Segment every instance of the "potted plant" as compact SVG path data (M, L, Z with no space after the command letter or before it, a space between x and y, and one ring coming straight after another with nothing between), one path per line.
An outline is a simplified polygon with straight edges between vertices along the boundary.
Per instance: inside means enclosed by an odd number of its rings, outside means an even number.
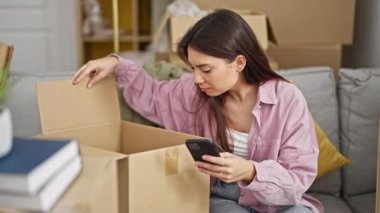
M9 69L11 59L13 51L13 46L8 45L6 44L0 43L0 157L4 156L10 151L12 147L13 135L12 125L10 111L5 105L5 101L6 91L8 83Z

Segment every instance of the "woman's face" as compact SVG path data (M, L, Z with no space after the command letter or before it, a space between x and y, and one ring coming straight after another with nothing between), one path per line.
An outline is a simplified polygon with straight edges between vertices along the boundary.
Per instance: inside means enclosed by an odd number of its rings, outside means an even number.
M188 46L188 60L191 65L193 72L193 79L194 83L198 85L200 89L204 92L209 96L217 96L232 89L239 81L239 74L241 70L238 69L239 65L237 65L236 60L230 63L224 59L218 58L211 56L207 55L192 48Z

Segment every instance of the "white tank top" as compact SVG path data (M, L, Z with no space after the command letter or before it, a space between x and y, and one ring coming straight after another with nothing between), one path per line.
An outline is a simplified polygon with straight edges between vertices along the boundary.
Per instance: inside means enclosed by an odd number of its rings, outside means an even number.
M233 141L233 154L237 155L244 158L245 159L247 159L248 155L248 133L245 133L241 132L231 129L229 129L228 134L231 134L231 137Z

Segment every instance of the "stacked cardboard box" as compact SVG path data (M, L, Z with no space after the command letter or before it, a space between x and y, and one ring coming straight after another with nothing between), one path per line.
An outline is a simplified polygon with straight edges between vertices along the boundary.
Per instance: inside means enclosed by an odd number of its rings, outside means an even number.
M162 60L167 61L185 68L188 66L177 56L176 51L177 44L181 38L187 31L193 25L202 17L187 17L183 16L179 17L172 16L165 14L161 22L162 27L168 23L169 27L169 52L157 53L156 60ZM240 10L236 10L247 22L251 27L255 34L261 47L265 50L267 50L269 45L268 38L267 17L263 14L258 13L251 10L238 9ZM271 65L273 68L277 68L277 64L272 60L270 60ZM161 34L161 32L157 32L155 37L159 37ZM158 38L153 39L157 40Z
M268 47L268 53L277 62L280 69L293 68L305 66L330 66L337 72L340 67L342 45L347 45L352 44L353 38L354 15L355 9L355 0L285 0L281 1L273 0L239 0L235 1L223 0L216 1L206 0L194 0L202 9L225 8L245 9L250 8L267 16L269 21L270 32L269 36L273 44Z

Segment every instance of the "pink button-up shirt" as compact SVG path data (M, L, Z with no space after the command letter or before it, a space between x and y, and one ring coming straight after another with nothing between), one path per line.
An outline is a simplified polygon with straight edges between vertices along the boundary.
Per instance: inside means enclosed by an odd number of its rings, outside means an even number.
M304 205L310 207L315 212L323 212L323 206L319 201L305 193L315 179L317 172L317 161L319 151L313 121L308 110L306 101L301 93L293 84L279 80L271 80L259 86L257 103L252 110L253 122L249 132L248 141L248 157L252 162L256 170L256 176L251 183L239 182L240 190L239 204L250 207L261 212L275 212L278 206L295 205ZM149 76L142 68L131 61L120 58L119 64L116 68L114 73L119 87L125 90L123 94L126 101L132 108L148 119L168 129L196 135L193 110L200 106L194 106L197 87L193 82L192 74L184 74L179 80L163 81L158 81ZM213 138L215 126L209 123L207 114L209 110L203 110L203 121L196 123L204 126L200 136Z

